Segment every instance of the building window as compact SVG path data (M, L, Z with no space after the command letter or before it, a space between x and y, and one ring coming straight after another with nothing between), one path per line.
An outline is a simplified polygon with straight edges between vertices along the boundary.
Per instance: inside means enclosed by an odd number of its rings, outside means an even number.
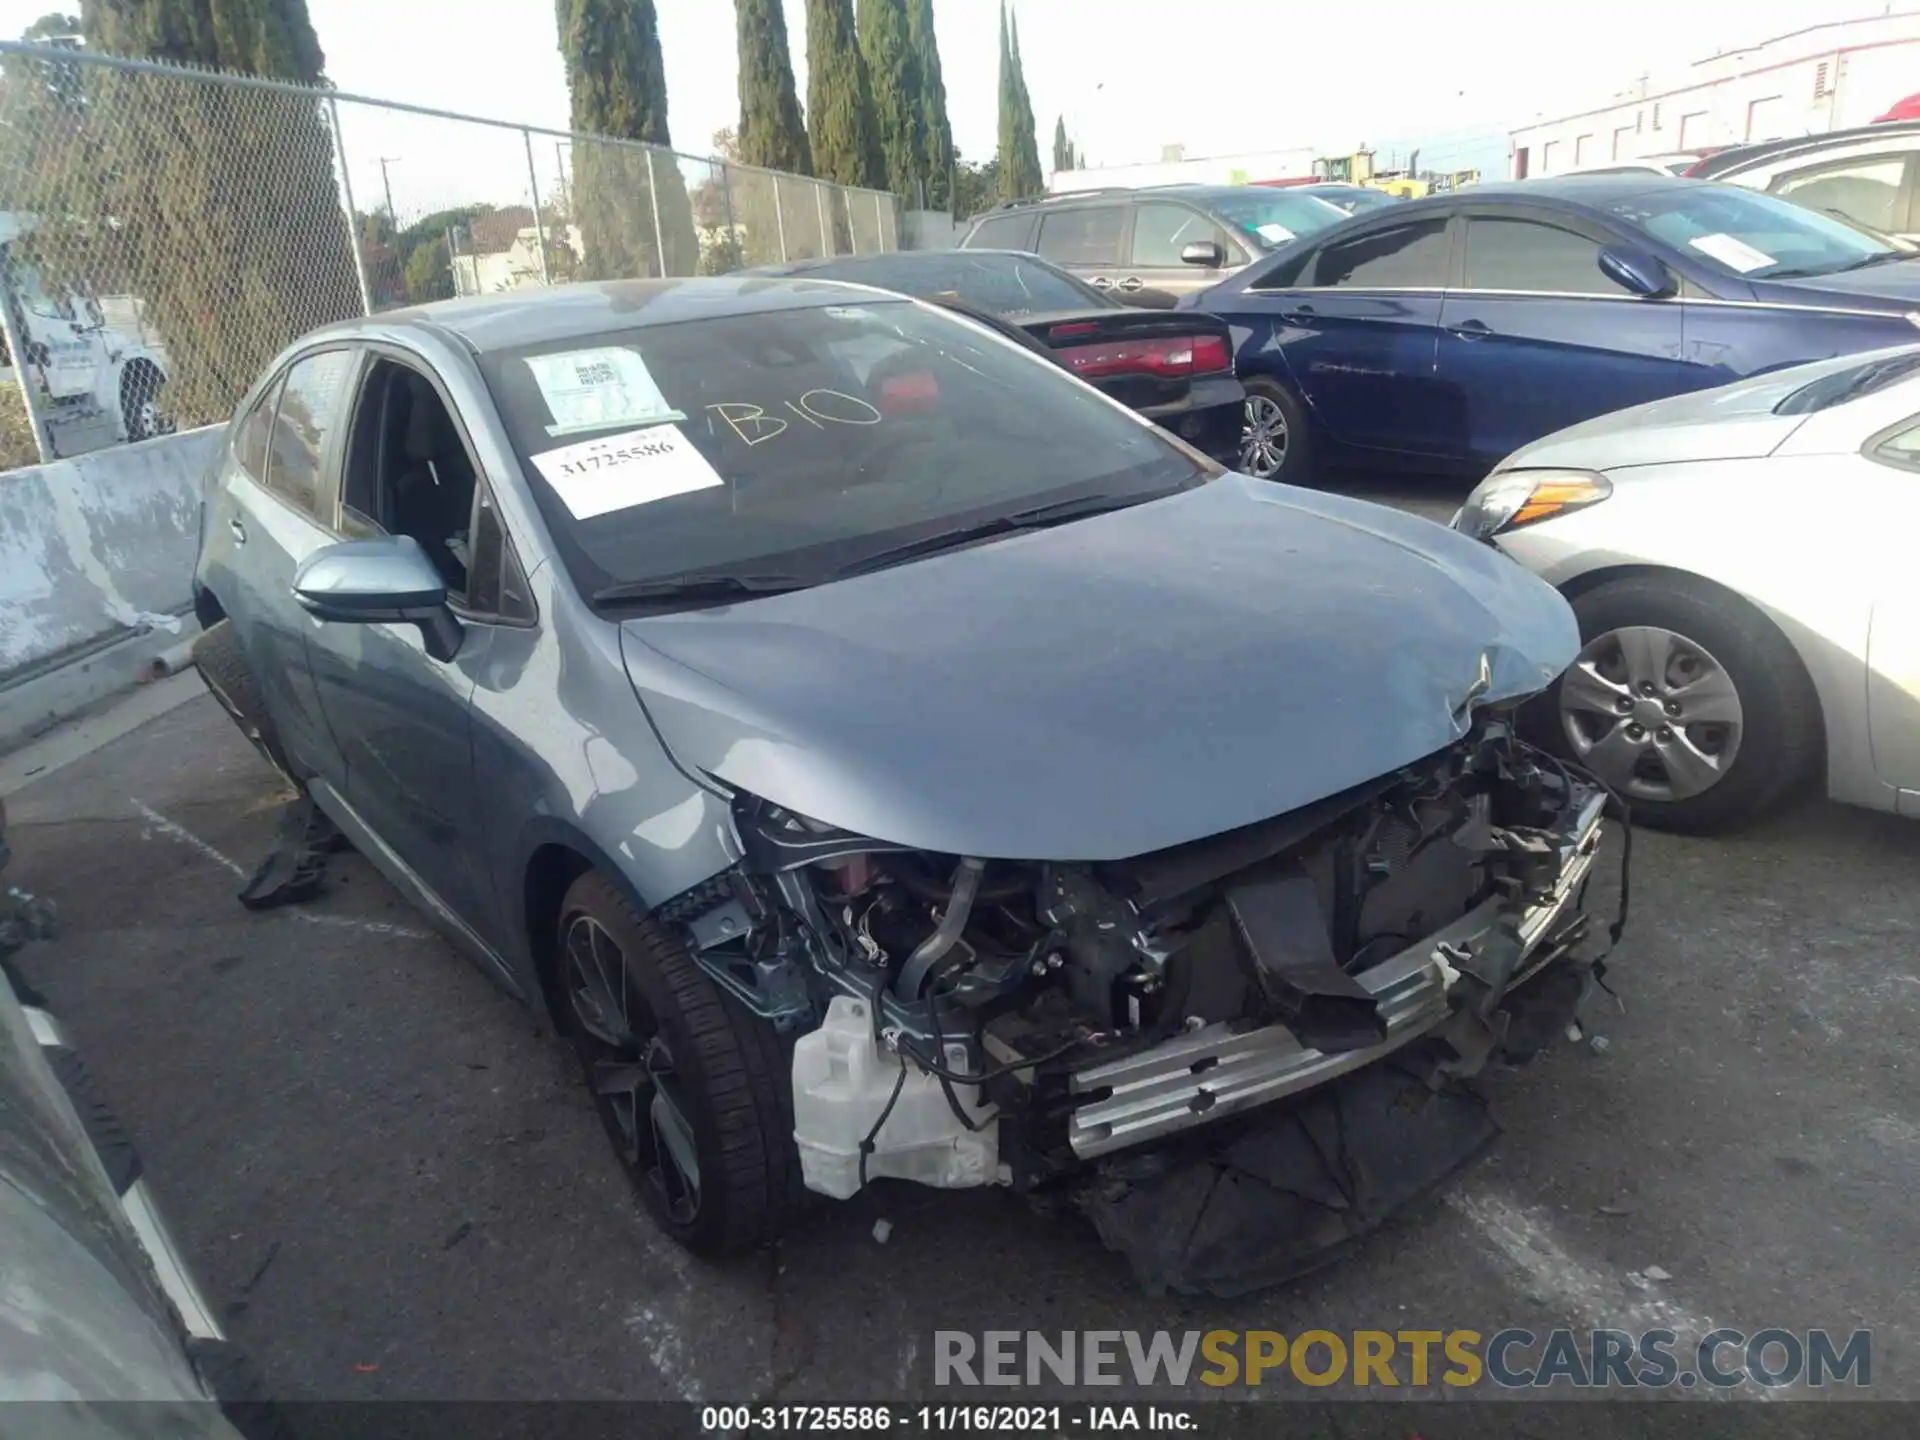
M1814 88L1814 97L1816 101L1830 97L1833 93L1831 67L1830 62L1822 60L1816 68Z
M1659 102L1656 102L1653 107L1652 122L1652 128L1657 131L1661 128L1661 106Z

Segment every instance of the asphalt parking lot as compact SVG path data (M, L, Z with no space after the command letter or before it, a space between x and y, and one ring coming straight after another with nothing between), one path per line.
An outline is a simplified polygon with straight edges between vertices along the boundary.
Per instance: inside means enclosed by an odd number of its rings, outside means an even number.
M252 915L233 896L269 841L280 793L274 779L208 697L199 695L9 796L16 864L7 879L62 906L65 933L22 954L22 970L49 995L140 1142L152 1179L209 1293L279 1396L298 1399L953 1399L931 1387L933 1329L1474 1329L1579 1327L1873 1330L1873 1395L1920 1400L1920 1212L1911 1201L1920 1184L1920 826L1816 802L1732 840L1637 837L1630 928L1611 974L1625 1007L1598 1020L1604 1044L1565 1045L1491 1082L1506 1135L1446 1201L1379 1234L1358 1256L1297 1285L1235 1300L1148 1299L1079 1222L1038 1217L1002 1194L885 1188L819 1214L777 1249L718 1266L693 1261L656 1236L630 1201L566 1051L410 911L357 856L336 862L329 895L305 908ZM1576 1406L1525 1433L1574 1433Z

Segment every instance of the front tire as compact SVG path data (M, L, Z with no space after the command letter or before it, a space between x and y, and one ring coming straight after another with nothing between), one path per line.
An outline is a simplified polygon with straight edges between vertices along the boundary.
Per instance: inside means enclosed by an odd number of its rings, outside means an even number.
M790 1057L777 1032L718 991L671 932L639 912L606 876L590 871L572 885L562 903L558 936L562 1023L570 1036L610 1141L647 1211L663 1231L696 1254L720 1257L775 1238L804 1194L793 1136Z
M1246 391L1238 469L1254 478L1301 484L1310 459L1310 439L1304 407L1293 389L1270 377L1256 376L1243 382Z
M257 751L288 780L295 783L294 772L231 620L221 620L193 639L191 657L205 684Z
M1549 694L1557 750L1589 768L1629 802L1634 819L1655 828L1712 834L1746 825L1778 806L1818 771L1823 734L1817 695L1790 643L1766 617L1736 595L1686 575L1634 575L1608 581L1571 599L1583 639L1581 653Z

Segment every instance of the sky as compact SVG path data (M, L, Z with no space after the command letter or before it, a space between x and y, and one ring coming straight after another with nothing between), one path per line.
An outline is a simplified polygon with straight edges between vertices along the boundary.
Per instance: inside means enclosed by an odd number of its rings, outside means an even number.
M1644 74L1657 78L1699 59L1819 22L1920 6L1859 0L1482 0L1439 8L1419 0L1204 0L1025 0L1016 11L1044 165L1058 115L1094 164L1158 159L1164 145L1183 143L1189 156L1309 146L1324 155L1419 144L1433 169L1477 162L1491 132L1603 101ZM569 108L550 0L308 0L332 81L343 91L563 129ZM525 200L526 149L519 135L394 118L348 105L342 115L357 205L383 204L380 156L401 218L469 199ZM657 0L675 148L704 156L715 131L738 120L734 7L726 0ZM986 159L996 142L998 0L933 0L955 144L964 158ZM784 0L798 91L806 99L805 0ZM57 0L0 0L0 35L16 35ZM536 136L535 171L546 195L564 163Z

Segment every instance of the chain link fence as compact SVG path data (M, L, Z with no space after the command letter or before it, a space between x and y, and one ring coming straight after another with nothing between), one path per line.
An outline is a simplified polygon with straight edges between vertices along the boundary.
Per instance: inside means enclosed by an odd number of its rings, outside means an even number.
M586 280L723 274L749 265L900 248L899 208L893 196L623 141L439 112L309 87L107 57L68 47L0 42L0 313L13 385L0 374L0 469L224 420L261 368L284 345L322 323L435 300Z

